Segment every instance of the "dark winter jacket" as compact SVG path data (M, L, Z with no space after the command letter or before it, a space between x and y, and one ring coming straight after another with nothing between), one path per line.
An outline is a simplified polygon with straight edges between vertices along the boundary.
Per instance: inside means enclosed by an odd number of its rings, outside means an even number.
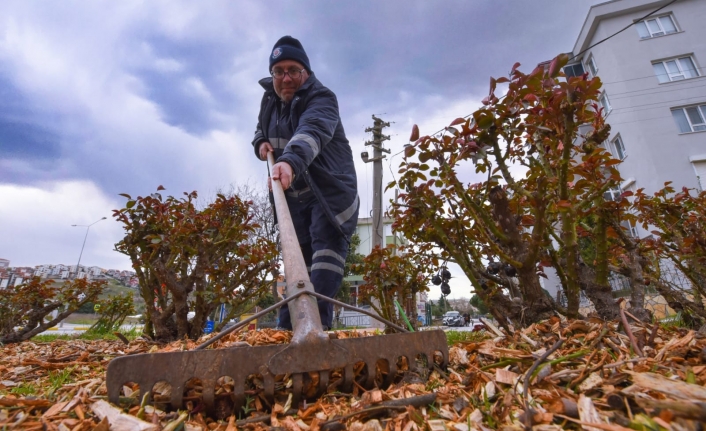
M285 105L274 91L273 78L265 78L259 81L265 91L261 104L257 127L252 143L257 157L260 143L267 141L274 147L277 162L285 161L292 167L296 180L286 192L288 196L294 197L301 193L313 192L328 209L329 218L336 222L345 236L351 237L357 223L359 200L357 192L357 180L351 150L340 119L337 100L333 92L321 84L312 72L306 82L298 89L290 103Z

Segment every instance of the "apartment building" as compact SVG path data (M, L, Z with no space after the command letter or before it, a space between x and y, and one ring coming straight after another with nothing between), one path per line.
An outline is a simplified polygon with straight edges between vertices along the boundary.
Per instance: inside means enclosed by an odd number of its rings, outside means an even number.
M591 6L570 55L572 59L563 70L567 76L589 75L600 77L604 87L599 102L612 132L605 146L621 163L618 168L623 178L620 188L610 192L617 198L622 191L635 191L641 187L650 194L664 187L664 183L670 181L675 188L687 187L702 190L706 189L706 25L706 0L614 0ZM560 289L560 283L554 271L548 271L544 287L554 297ZM623 290L626 281L615 275L611 281L614 290ZM633 235L642 237L650 234L638 226L631 228ZM676 272L670 267L664 267L665 274ZM582 305L588 305L588 301L582 297Z
M601 78L604 88L600 101L607 121L612 127L611 135L606 145L616 158L622 160L619 169L624 180L621 189L633 191L642 187L649 193L660 190L668 180L677 188L686 187L706 190L706 86L706 2L702 0L614 0L591 7L570 55L576 58L564 69L568 76L584 73ZM631 24L622 32L615 34Z

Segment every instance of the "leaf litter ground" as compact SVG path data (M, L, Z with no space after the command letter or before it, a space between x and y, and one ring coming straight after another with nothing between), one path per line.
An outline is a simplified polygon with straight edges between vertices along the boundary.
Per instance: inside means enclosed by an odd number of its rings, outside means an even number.
M557 430L562 429L609 430L702 430L706 419L706 335L682 328L667 328L634 322L626 332L615 322L561 320L556 318L508 334L496 328L474 334L450 347L450 365L445 371L435 366L429 375L400 374L391 388L365 391L355 385L352 394L342 394L335 389L336 376L331 376L329 392L321 398L291 406L290 376L284 376L278 384L274 404L264 398L258 376L251 376L247 386L247 405L238 413L227 405L233 383L220 379L216 387L217 416L207 417L200 403L200 381L187 383L184 410L169 411L164 401L169 399L169 387L153 387L154 403L141 406L139 388L125 385L119 407L106 402L105 369L112 358L129 354L189 350L207 339L159 344L140 338L130 342L99 340L59 340L45 343L27 342L0 347L0 429L80 431L95 430L251 430L274 429L297 430L491 430ZM290 342L290 332L266 329L232 334L218 341L213 348L225 348L244 343L250 346ZM314 393L318 383L313 373L304 385L305 392ZM372 333L340 332L335 337L380 336Z

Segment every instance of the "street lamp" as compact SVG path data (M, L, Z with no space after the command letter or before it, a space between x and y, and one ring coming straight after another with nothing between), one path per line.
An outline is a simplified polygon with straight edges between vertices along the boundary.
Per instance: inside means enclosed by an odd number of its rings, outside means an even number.
M108 217L102 217L102 218L89 225L70 225L73 227L87 227L87 228L83 243L79 257L76 269L76 274L75 278L78 278L80 262L85 245L87 237L89 231L91 226L101 221L106 219Z

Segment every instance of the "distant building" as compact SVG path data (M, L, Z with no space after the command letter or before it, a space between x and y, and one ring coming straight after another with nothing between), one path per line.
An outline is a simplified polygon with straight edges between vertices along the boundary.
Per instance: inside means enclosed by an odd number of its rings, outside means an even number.
M357 253L367 256L372 250L374 228L373 227L373 219L370 217L366 218L359 218L355 233L360 237L360 243L357 249ZM392 224L394 220L390 218L383 218L383 229L386 245L390 245L401 244L406 241L403 237L395 235L392 231Z
M8 268L10 263L10 261L6 259L1 259L0 257L0 268Z
M0 289L4 289L8 287L11 284L9 284L11 277L11 273L8 269L7 267L0 267Z
M360 239L360 243L355 251L363 256L367 256L372 252L373 235L374 231L373 226L372 217L366 218L359 218L355 233ZM403 238L394 235L391 228L393 219L389 218L383 218L383 230L386 244L402 244ZM351 275L343 279L350 283L352 291L357 294L357 287L363 283L363 277L358 275ZM354 306L356 303L355 297L352 302Z

